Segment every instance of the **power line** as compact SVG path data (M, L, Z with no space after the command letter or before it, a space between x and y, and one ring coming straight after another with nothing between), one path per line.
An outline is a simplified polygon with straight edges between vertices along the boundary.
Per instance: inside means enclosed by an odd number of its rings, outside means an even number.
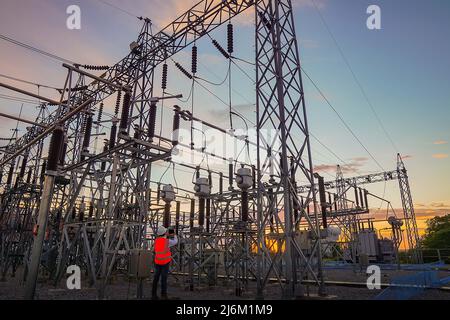
M383 167L379 163L373 156L370 152L360 140L354 133L334 107L333 107L329 101L318 87L306 73L302 68L302 71L306 74L308 78L314 85L330 106L338 116L347 128L366 151L371 157L378 166L384 171ZM316 140L326 149L338 159L343 165L350 166L333 151L323 143L315 136L311 133L310 133L314 138ZM224 104L225 106L229 105L222 99L202 84L200 83L194 78L194 81ZM232 63L246 76L255 84L255 80L246 72L235 62L231 59ZM213 74L218 77L215 73L205 66L204 66L207 71ZM245 117L241 114L239 114L251 123L256 126L256 123L253 122ZM175 63L173 59L171 60Z
M310 135L316 140L327 150L341 162L341 164L348 166L349 166L347 162L337 155L332 149L327 146L322 142L310 131ZM233 62L244 75L246 75L255 85L255 80L251 78L251 76L246 72L238 65L234 62ZM240 60L242 59L237 59Z
M122 12L132 17L137 18L141 20L142 18L142 17L131 12L118 6L111 3L105 0L96 0L98 1L117 10Z
M207 83L214 86L222 86L226 81L229 77L230 76L230 72L228 71L226 74L225 78L218 83L213 82L209 80L205 79L201 77L196 76L195 78L206 82Z
M366 151L380 168L384 171L383 167L379 164L379 163L372 155L368 150L357 137L346 123L342 117L333 106L329 103L328 99L324 96L322 92L318 87L306 73L304 69L302 68L301 68L310 81L311 81L327 102L332 108L339 117L344 124L349 130L356 139L363 147ZM316 137L310 132L311 135L323 146L344 164L348 166L348 164L338 156L328 147L324 144ZM243 70L233 61L233 63L237 66L239 70L245 74L254 84L256 82Z
M345 161L340 157L332 150L321 141L313 134L310 131L310 135L316 140L327 150L334 156L344 165L349 166L347 162ZM255 80L251 78L251 76L246 72L237 64L232 60L232 61L241 72L255 84ZM202 87L218 99L226 106L226 102L221 99L216 95L209 90L207 88L200 84ZM205 66L203 67L209 72L214 75L218 78L217 74L216 74L207 67ZM256 127L256 123L250 120L241 114L239 114L243 117L253 125Z
M347 163L332 150L323 143L314 135L310 132L310 135L316 140L327 150L332 154L344 165L349 166ZM226 105L226 102L224 101L219 97L207 88L201 84L199 85L202 87L219 100L225 105ZM256 127L256 123L250 120L243 115L239 113L233 108L235 111L237 113L249 122ZM328 171L327 174L329 174Z
M37 86L37 87L41 87L46 88L58 90L58 88L33 82L25 80L11 76L6 75L4 74L0 74L0 77L6 78L7 79L24 83Z
M348 164L332 150L323 143L311 132L309 132L312 137L328 151L340 161L343 162L341 163L348 166Z
M311 0L326 29L333 40L340 54L348 68L353 78L360 90L363 96L373 113L382 130L390 142L395 151L399 153L398 149L396 145L388 132L384 126L373 105L369 99L363 87L357 77L343 51L325 20L314 0Z
M205 90L213 96L223 104L228 107L229 107L229 103L226 102L216 94L213 92L200 82L199 83L198 78L194 77L193 80L196 83ZM254 125L256 125L256 124L240 113L233 107L232 106L232 110L245 119ZM172 59L173 62L176 63L175 60Z
M215 76L217 78L215 79L221 80L221 78L214 72L205 65L199 60L198 63L207 71L211 74ZM248 103L253 105L254 103L247 98L238 91L233 88L232 87L232 91L235 93ZM253 79L250 80L254 81Z
M384 171L383 167L379 163L357 137L346 123L340 114L336 110L329 102L323 94L315 83L313 83L322 95L339 117L344 124L349 130L356 139L362 146L375 162L380 168ZM344 165L349 166L349 164L340 157L332 150L322 142L314 135L310 131L310 135L316 140L327 150L334 156ZM247 78L251 80L254 85L256 81L244 70L237 64L234 60L242 61L250 64L252 64L248 62L243 60L233 56L230 60ZM226 103L216 95L202 85L201 86L217 98L224 104ZM210 70L205 66L204 66L206 70L218 77L215 73ZM251 123L256 126L254 122L247 120ZM309 80L312 81L312 79L308 76Z
M37 48L19 41L11 38L4 35L0 34L0 39L7 41L11 43L19 46L32 51L48 57L55 60L74 65L78 63L71 60L66 59L56 55Z
M301 67L301 69L306 76L316 89L326 102L329 106L335 113L347 129L373 160L384 172L385 170L368 149L362 142L346 122L340 114L335 108L324 94L317 85L311 78L307 72L305 71L303 67Z
M40 103L39 101L35 100L28 99L26 98L22 98L20 97L3 94L0 94L0 99L3 99L18 102L22 102L28 104L36 104L36 105Z

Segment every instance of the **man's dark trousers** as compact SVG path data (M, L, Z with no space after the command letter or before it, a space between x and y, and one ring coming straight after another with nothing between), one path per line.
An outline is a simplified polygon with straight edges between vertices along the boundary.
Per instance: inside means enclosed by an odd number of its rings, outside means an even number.
M155 270L152 288L152 296L155 297L157 296L157 288L160 276L161 278L161 292L162 296L166 296L167 294L167 280L169 269L169 264L171 263L166 263L168 264L162 265L155 264Z

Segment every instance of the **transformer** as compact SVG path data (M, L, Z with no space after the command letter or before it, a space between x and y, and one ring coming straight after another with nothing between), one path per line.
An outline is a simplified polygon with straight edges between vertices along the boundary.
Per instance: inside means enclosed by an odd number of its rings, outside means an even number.
M361 230L358 235L358 244L357 248L358 252L358 256L365 255L367 255L369 261L376 261L378 256L379 251L378 242L378 238L376 232L372 230Z

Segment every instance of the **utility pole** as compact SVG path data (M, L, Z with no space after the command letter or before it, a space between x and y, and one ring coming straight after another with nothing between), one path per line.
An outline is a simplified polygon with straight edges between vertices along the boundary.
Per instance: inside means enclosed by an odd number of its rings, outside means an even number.
M37 225L35 227L35 236L33 244L29 269L26 281L25 293L24 298L30 300L34 299L35 292L43 245L46 231L48 216L52 198L55 178L57 175L57 168L64 140L64 131L62 127L56 127L53 133L50 145L48 157L47 169L45 174L44 187L39 209Z

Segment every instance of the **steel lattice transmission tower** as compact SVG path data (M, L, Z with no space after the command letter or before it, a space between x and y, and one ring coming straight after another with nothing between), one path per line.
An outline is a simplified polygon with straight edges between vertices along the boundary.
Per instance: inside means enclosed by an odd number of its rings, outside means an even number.
M323 289L320 245L322 233L317 210L312 161L298 46L294 24L292 0L202 0L158 33L153 34L150 21L146 21L138 40L130 46L130 53L99 77L84 71L78 66L63 65L69 70L66 82L69 91L61 91L61 103L55 102L60 107L42 122L43 126L18 139L0 160L0 166L5 165L51 134L56 132L54 145L64 158L61 145L76 132L76 138L68 142L67 163L59 163L61 159L53 159L53 169L47 171L45 187L38 212L40 231L33 244L30 273L27 279L27 297L33 298L38 274L47 218L54 210L60 210L66 229L82 224L86 227L76 229L84 242L74 241L66 245L66 237L61 237L56 274L56 281L80 247L86 257L79 257L89 264L89 272L93 282L101 275L105 285L115 265L116 253L123 247L131 250L144 246L146 218L150 222L157 213L151 206L150 190L152 162L170 158L171 147L163 148L154 141L156 102L153 96L155 68L197 40L251 7L255 8L257 145L257 262L257 283L259 296L270 278L276 277L288 298L301 293L301 280L314 280ZM108 96L124 93L120 123L118 109L111 121L109 145L102 153L89 153L89 139L82 139L81 132L86 129L85 121L89 120L91 130L93 115ZM97 208L95 229L90 244L85 222L76 222L74 211L84 213L85 188L90 199L90 208ZM64 189L55 182L59 176L70 176L69 196L56 203L54 193L65 196ZM309 191L301 198L296 184L305 180ZM271 253L266 243L273 240L279 245L276 254ZM299 234L307 235L308 249L301 246ZM87 78L94 80L88 83Z
M423 261L419 235L418 230L412 198L410 188L409 181L406 168L399 153L397 159L397 168L399 185L403 209L407 236L409 249L412 251L412 258L414 263L422 263Z
M281 274L285 278L284 293L288 298L302 293L299 289L301 280L310 277L321 284L320 224L315 207L315 189L311 187L304 203L299 200L295 181L307 181L312 186L314 182L312 161L298 46L295 31L292 2L287 0L256 1L256 69L258 156L258 236L259 248L258 263L259 277L258 290L260 294L270 272L275 270L275 274ZM267 228L273 226L274 219L279 219L283 230L277 230L285 249L280 257L272 257L268 254L266 246ZM296 227L300 221L307 224L311 232L312 249L309 258L305 255L296 238ZM308 214L306 209L313 204L313 214ZM314 270L313 260L318 269ZM283 213L282 218L278 213Z

